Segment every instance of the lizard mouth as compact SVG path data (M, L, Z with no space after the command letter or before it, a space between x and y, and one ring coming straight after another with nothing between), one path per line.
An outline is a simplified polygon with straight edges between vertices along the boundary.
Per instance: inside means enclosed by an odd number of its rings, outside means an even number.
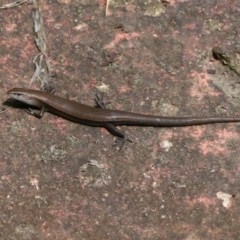
M8 96L9 99L16 99L14 100L24 101L25 98L25 100L30 98L27 98L29 97L22 95L24 94L14 93L9 93Z
M29 105L36 105L35 103L36 101L32 98L26 95L19 93L8 93L8 101L16 102Z

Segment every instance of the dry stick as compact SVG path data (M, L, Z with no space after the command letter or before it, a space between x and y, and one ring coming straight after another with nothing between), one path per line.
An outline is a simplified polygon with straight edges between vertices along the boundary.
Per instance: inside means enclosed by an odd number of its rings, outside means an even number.
M20 5L24 3L29 3L27 2L32 3L32 0L17 0L17 1L7 4L4 5L0 7L0 9L6 9L15 7Z
M35 42L38 49L40 53L34 57L33 64L34 62L35 67L35 71L30 81L29 86L33 83L36 79L40 81L41 85L42 90L43 89L47 86L48 86L51 78L50 69L51 69L50 64L47 57L46 50L47 49L46 42L46 35L44 29L42 16L40 8L40 1L38 0L33 0L34 10L33 14L34 26L34 30L36 35Z
M1 114L13 108L14 107L8 107L8 108L1 110L0 113Z
M110 0L107 0L106 2L105 15L108 16L110 15L109 10L109 8Z
M0 9L4 9L11 8L18 6L24 3L32 3L34 7L33 17L34 23L34 30L36 34L36 37L35 42L38 49L40 53L34 57L34 58L33 62L35 66L35 70L29 84L29 86L37 79L40 81L42 90L44 86L49 85L50 80L51 76L50 71L51 67L46 54L47 45L46 47L46 37L44 29L42 15L40 9L40 0L17 0L17 1L7 4L0 6Z

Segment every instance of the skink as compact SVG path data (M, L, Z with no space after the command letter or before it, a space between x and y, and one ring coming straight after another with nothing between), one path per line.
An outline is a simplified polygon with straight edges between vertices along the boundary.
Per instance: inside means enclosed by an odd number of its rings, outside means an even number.
M117 110L110 110L98 107L98 108L89 106L73 101L42 91L20 88L15 88L8 91L8 95L9 99L14 99L29 106L29 113L40 118L42 117L45 111L50 112L54 114L75 122L92 126L103 127L109 130L110 133L120 138L125 138L124 134L118 130L115 126L122 125L147 126L158 127L179 127L214 123L233 122L240 122L240 117L175 117L155 116ZM38 112L35 111L37 107Z

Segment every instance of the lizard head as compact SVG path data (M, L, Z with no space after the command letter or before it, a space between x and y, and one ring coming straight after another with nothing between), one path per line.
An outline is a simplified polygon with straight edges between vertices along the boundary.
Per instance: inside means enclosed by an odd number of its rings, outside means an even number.
M42 105L41 101L39 100L38 99L35 93L35 90L20 88L13 88L7 92L8 96L9 101L10 100L12 99L22 103L30 105L36 107L41 107Z

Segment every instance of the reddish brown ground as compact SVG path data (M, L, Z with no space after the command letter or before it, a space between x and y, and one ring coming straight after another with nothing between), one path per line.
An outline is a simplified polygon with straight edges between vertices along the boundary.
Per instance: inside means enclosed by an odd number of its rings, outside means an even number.
M11 110L0 114L1 138L0 179L0 239L148 239L173 240L226 239L231 240L240 239L240 147L240 124L223 124L173 129L134 127L120 127L135 143L127 144L120 153L112 145L114 138L102 129L75 124L46 113L41 121L19 110ZM216 46L223 48L225 53L237 62L240 49L240 0L225 0L211 1L169 0L169 4L153 3L158 1L110 1L109 16L105 17L105 1L46 0L41 2L47 39L47 50L54 75L52 83L57 90L57 94L75 99L90 105L94 104L93 99L96 88L106 92L104 97L111 102L110 108L146 113L178 116L229 115L240 114L239 76L235 72L212 57L212 48ZM14 87L27 87L34 70L32 60L38 52L34 40L31 3L0 11L0 101L6 100L6 91ZM229 194L229 202L225 202L216 195L220 192ZM32 87L39 89L39 84L35 83ZM8 2L1 0L1 4Z

